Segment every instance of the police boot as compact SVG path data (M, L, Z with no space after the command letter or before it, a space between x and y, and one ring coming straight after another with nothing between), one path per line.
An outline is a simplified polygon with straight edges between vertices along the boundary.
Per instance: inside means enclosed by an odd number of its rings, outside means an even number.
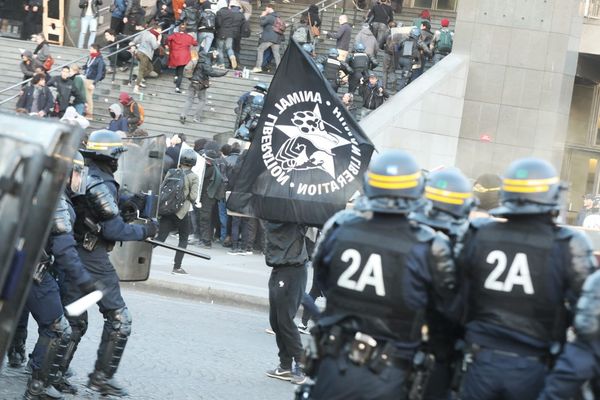
M9 364L8 362L9 367L14 368L19 368L25 363L26 359L26 353L25 344L27 336L27 332L21 332L17 331L12 341L11 346L8 350L8 356Z
M77 318L69 318L69 322L72 330L68 343L66 347L66 351L60 363L60 379L53 384L57 389L63 393L75 394L78 390L69 382L68 378L72 377L74 372L70 369L70 365L81 339L87 330L87 315L82 316Z
M76 394L78 390L77 389L68 379L67 377L63 376L62 376L55 382L53 382L52 387L53 385L59 392L67 394Z
M63 399L64 397L51 385L47 383L44 375L41 370L34 370L31 378L28 382L27 388L23 398L25 400L50 400Z
M116 372L123 354L131 329L131 318L127 308L124 307L117 310L113 310L105 314L108 323L105 327L98 352L98 358L95 365L95 371L89 375L89 381L87 387L104 395L121 396L127 396L127 392L113 377Z

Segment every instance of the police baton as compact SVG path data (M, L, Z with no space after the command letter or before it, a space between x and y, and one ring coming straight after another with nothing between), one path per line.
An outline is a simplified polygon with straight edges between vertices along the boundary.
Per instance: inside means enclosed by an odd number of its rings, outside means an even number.
M99 290L95 290L70 304L65 307L65 311L67 315L74 317L79 316L85 312L91 307L103 298L103 292Z
M186 254L197 257L202 258L207 260L211 260L211 256L207 254L197 252L182 248L172 245L151 239L148 238L144 240L144 241L153 245L154 246L163 247L171 250L180 251Z

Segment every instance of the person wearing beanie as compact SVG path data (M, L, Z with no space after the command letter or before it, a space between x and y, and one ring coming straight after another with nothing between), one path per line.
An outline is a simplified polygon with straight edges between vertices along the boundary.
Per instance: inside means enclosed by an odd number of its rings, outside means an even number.
M109 130L117 132L118 131L129 132L128 122L127 118L123 114L121 105L117 103L113 103L113 104L109 106L109 113L112 118L107 128Z
M431 16L429 10L425 9L420 13L419 17L415 18L413 21L413 26L418 27L420 27L423 21L426 20L430 22L431 20Z
M93 118L93 93L97 85L104 79L106 71L105 62L101 53L100 52L100 46L97 44L92 44L89 49L89 56L83 68L85 73L86 82L85 89L86 87L87 109L86 116L89 120Z
M128 94L124 92L120 92L119 101L122 106L124 111L124 115L127 120L127 124L128 128L126 131L130 133L134 132L143 121L140 109L140 105Z
M453 43L453 37L454 33L449 30L449 20L445 18L441 20L441 29L436 31L433 37L431 44L431 48L434 53L433 60L434 64L440 61L451 52Z
M145 88L144 80L145 76L149 75L151 71L153 71L152 59L155 51L159 46L161 33L159 28L155 27L152 29L144 31L133 39L130 45L135 45L137 49L136 56L139 62L139 67L134 89L134 93L140 93L140 87Z

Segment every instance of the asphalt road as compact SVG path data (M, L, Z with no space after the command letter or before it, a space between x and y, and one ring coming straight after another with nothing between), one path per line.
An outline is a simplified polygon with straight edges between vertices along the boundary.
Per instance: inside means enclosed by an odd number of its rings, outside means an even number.
M276 366L278 361L274 337L263 332L268 325L268 315L263 312L171 298L125 289L124 296L133 317L132 333L116 378L128 387L131 399L174 399L178 400L193 399L252 399L269 400L292 399L294 388L290 383L266 377L265 371ZM65 399L100 399L99 395L86 389L87 375L92 371L103 322L101 314L94 307L90 313L90 323L88 332L81 342L72 365L75 375L72 379L81 392ZM0 373L0 400L21 399L25 389L27 377L22 369L16 370L4 366ZM30 352L37 337L36 324L30 319L27 348Z

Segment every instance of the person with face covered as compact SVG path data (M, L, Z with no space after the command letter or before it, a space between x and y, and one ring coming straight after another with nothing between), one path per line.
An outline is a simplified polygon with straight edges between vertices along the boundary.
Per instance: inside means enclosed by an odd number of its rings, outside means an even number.
M107 128L108 130L116 132L118 131L127 132L129 131L127 118L125 116L122 111L121 104L115 103L109 106L109 113L112 118Z

